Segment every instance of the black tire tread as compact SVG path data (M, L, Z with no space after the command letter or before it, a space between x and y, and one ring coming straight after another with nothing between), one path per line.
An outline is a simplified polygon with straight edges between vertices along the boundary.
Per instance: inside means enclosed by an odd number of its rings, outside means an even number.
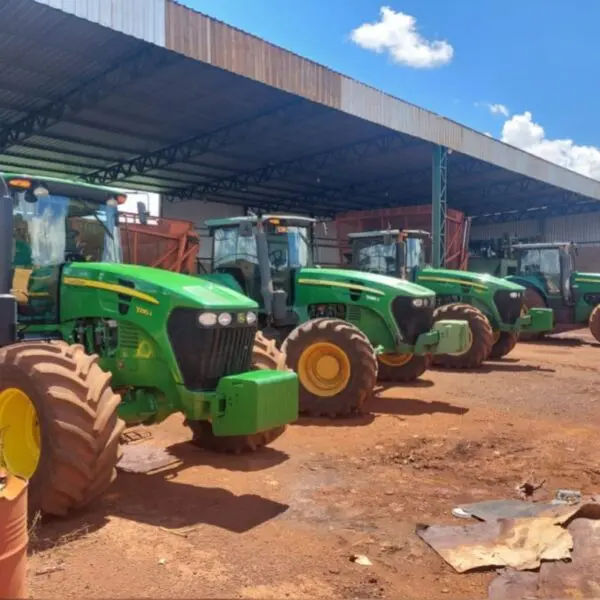
M496 360L502 358L510 353L515 347L519 339L519 332L500 332L500 337L493 347L488 358Z
M287 366L297 372L297 364L302 351L312 343L319 341L327 341L338 344L347 353L351 363L351 378L346 390L334 397L323 398L312 395L300 382L300 413L312 417L326 416L331 418L349 415L360 411L364 403L370 396L377 380L378 362L374 349L366 335L355 326L344 320L324 317L310 320L296 327L283 342L282 349L285 355Z
M413 355L409 362L399 367L386 364L378 359L378 381L382 382L399 383L406 383L414 381L424 374L431 364L431 355L428 354L424 355Z
M432 362L437 366L456 369L471 369L480 367L490 354L493 346L493 331L490 323L486 316L477 308L468 304L460 303L455 303L439 306L434 313L434 321L449 319L466 320L469 324L473 337L473 343L471 349L464 354L455 356L447 354L433 355Z
M590 315L588 323L590 331L596 341L600 342L600 305L595 306Z
M237 454L256 451L272 442L285 432L286 425L277 427L258 433L247 435L215 436L212 429L212 424L207 421L194 421L186 420L185 424L192 430L192 443L196 446L208 450L221 453ZM252 363L252 370L288 370L285 359L285 354L277 348L275 341L267 339L261 332L257 332L253 346Z
M0 349L0 383L2 387L20 387L26 391L35 404L42 437L42 449L39 466L29 483L29 513L41 512L50 515L63 516L72 510L82 508L100 496L116 478L116 466L121 456L119 438L126 424L117 415L120 398L111 388L111 374L102 371L98 364L98 355L86 355L83 346L58 342L24 342ZM19 385L29 378L29 384Z

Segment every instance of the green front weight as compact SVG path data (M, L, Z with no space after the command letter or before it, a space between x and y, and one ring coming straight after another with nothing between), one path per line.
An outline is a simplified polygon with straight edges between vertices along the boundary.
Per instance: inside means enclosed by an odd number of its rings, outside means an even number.
M261 370L223 377L219 382L216 392L216 400L218 404L211 417L213 432L217 436L240 435L249 435L288 424L297 420L299 413L299 385L297 375L291 371L275 371Z
M527 314L519 318L517 322L518 327L518 331L537 332L543 332L552 331L554 325L553 322L553 310L549 308L530 308Z
M415 354L420 355L428 353L435 354L447 354L459 352L467 348L469 327L468 322L463 320L440 320L435 323L431 331L418 337L415 347Z

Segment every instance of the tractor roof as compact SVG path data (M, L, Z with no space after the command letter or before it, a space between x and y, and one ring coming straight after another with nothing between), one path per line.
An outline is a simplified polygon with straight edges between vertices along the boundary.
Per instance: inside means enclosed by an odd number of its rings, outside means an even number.
M410 237L430 237L430 233L424 230L398 229L388 229L384 230L375 230L363 232L349 233L348 236L349 239L372 238L377 237L382 237L386 235L390 235L397 236L403 233Z
M125 190L113 187L101 186L90 184L86 182L80 181L74 179L60 178L49 176L30 175L21 173L7 172L0 171L0 176L4 178L7 182L10 179L24 179L33 181L38 183L42 183L52 188L56 186L64 187L65 186L77 186L83 188L87 188L91 190L100 190L109 193L126 195L128 192Z
M210 219L205 222L206 226L210 229L221 227L234 226L243 222L256 223L260 220L263 222L279 220L290 226L307 226L317 221L313 218L289 214L267 214L269 215L255 216L257 215L222 218L218 219Z
M575 244L572 242L542 242L538 243L532 243L514 244L510 247L515 250L543 249L549 249L569 247Z

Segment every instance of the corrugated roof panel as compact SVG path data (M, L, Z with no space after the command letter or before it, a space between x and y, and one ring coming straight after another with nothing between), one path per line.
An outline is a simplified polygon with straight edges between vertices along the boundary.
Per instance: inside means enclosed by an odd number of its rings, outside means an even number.
M165 0L34 0L37 2L126 34L163 47L165 46Z
M166 47L187 56L284 90L333 107L340 107L340 75L320 65L277 47L259 38L187 8L170 0L167 0L166 17Z

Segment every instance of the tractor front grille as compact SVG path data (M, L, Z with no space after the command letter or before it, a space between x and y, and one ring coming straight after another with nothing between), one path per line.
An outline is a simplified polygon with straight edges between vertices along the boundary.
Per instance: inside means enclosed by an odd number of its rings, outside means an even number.
M187 308L176 308L170 315L167 326L167 332L186 388L190 389L215 390L220 377L250 371L253 345L257 328L256 325L239 324L236 318L238 313L232 313L232 323L228 327L217 325L206 327L199 324L198 319L200 311Z
M397 296L392 303L392 312L405 341L413 346L421 334L429 332L433 327L434 298L421 298L427 304L419 308L414 306L412 297Z
M495 292L494 301L503 323L512 325L515 324L521 313L522 299L521 295L515 298L510 298L511 291L503 290Z

